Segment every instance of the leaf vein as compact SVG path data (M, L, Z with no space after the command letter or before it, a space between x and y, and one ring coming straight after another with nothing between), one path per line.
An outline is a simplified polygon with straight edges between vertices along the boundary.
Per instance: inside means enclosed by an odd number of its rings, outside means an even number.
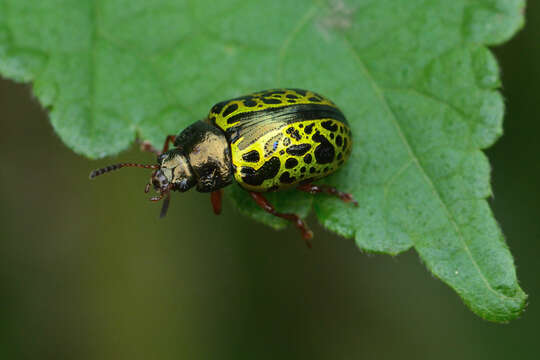
M358 63L360 70L366 76L382 105L389 115L396 129L401 140L413 162L415 163L426 183L430 188L434 196L441 205L460 240L463 248L488 290L501 298L511 298L496 291L491 285L480 268L467 244L466 240L453 215L442 198L438 190L423 167L410 144L400 125L396 115L391 108L383 93L382 88L378 85L361 58L357 51L348 38L345 36L343 37Z
M277 80L278 84L281 83L284 64L285 59L290 45L294 39L298 34L310 21L315 16L318 6L314 5L313 4L299 20L295 26L291 31L285 38L280 48L279 53L278 63L277 70Z

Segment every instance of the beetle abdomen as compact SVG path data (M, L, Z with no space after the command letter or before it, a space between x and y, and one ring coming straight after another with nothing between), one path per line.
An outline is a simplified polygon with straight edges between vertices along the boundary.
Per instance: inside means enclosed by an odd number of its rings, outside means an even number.
M351 149L351 133L344 116L333 102L313 92L293 89L278 89L265 91L219 103L213 107L208 117L210 121L225 132L230 144L235 178L243 188L253 191L271 191L291 187L301 182L307 183L323 177L337 170L349 156Z

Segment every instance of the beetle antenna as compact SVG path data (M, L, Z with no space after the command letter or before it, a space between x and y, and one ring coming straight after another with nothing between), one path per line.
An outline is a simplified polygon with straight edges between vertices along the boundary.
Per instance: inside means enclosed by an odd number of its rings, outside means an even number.
M124 167L135 167L142 168L155 169L159 169L160 166L156 164L152 165L139 164L135 163L120 163L116 164L113 164L106 167L94 170L90 173L89 178L92 179L100 175L116 170L120 169Z

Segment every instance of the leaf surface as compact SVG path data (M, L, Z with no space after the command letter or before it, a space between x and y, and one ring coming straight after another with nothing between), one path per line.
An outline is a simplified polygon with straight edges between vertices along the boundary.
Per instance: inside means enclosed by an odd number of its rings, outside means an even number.
M487 46L507 41L523 24L524 0L450 0L281 1L261 2L239 1L114 0L106 1L57 0L26 1L0 0L0 73L18 81L33 82L36 96L49 111L52 125L64 142L76 152L94 159L126 150L137 135L159 146L167 134L174 134L207 114L212 103L265 88L290 87L313 89L336 101L352 124L355 145L351 158L342 170L323 181L353 194L361 205L356 209L333 198L288 192L270 195L277 208L306 216L313 204L318 219L329 229L354 239L361 249L394 255L413 247L433 274L453 288L473 311L487 320L505 322L521 314L527 298L517 282L512 256L485 199L491 195L489 162L481 150L491 145L502 134L503 102L499 91L499 69ZM286 223L262 212L236 184L227 191L244 213L279 229Z

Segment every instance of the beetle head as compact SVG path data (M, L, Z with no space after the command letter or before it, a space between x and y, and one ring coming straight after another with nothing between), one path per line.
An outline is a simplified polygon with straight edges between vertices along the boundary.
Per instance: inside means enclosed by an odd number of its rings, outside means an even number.
M168 208L171 191L188 191L195 183L195 179L187 158L177 149L173 149L158 156L158 164L150 165L131 163L122 163L110 165L100 169L95 170L90 173L90 179L103 174L126 167L134 167L152 169L154 170L149 181L145 188L145 193L149 192L151 185L158 194L148 200L156 202L164 199L163 206L161 212L161 217L165 216Z
M172 190L184 192L190 189L196 182L196 180L188 159L181 151L180 149L173 149L158 156L159 169L154 172L151 180L152 184L156 190L163 189L168 186Z

